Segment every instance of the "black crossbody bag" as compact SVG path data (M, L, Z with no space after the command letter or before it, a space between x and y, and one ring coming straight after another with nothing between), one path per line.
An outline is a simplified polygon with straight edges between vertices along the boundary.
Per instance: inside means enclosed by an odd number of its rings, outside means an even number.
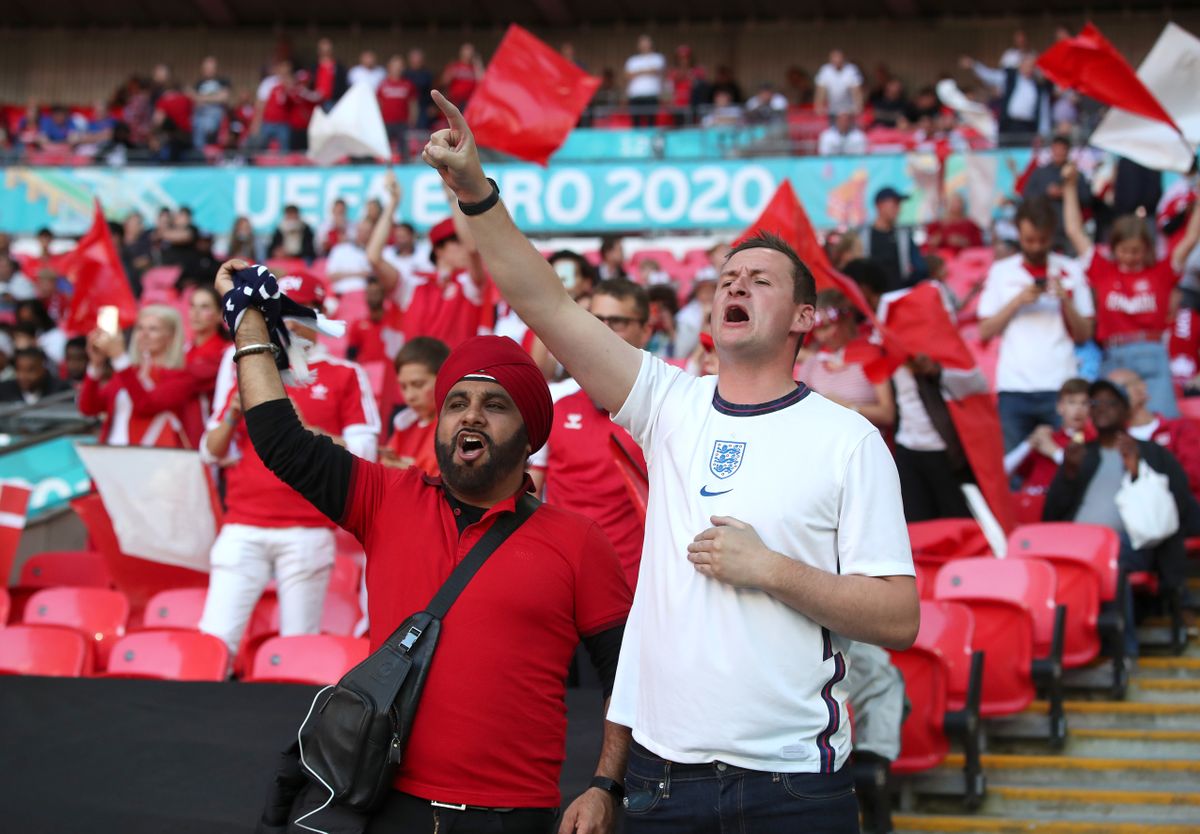
M361 812L371 812L387 796L408 739L446 612L492 553L533 514L541 502L526 492L517 502L515 511L498 518L458 564L425 609L408 617L379 649L344 675L338 683L319 691L299 731L300 766L332 794L323 807L337 804Z

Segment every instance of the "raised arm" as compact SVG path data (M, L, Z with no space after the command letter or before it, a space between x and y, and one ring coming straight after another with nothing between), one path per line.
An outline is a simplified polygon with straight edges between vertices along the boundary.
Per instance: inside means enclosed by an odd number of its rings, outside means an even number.
M1188 220L1184 235L1176 246L1171 255L1171 264L1175 273L1179 275L1183 273L1185 265L1192 251L1200 240L1200 210L1194 206Z
M388 196L388 202L378 218L367 246L366 253L375 276L385 294L390 296L400 280L399 272L382 256L392 230L395 214L400 203L401 189L393 171L389 170L384 181Z
M1066 235L1077 255L1081 256L1093 247L1093 243L1084 230L1082 211L1077 186L1079 174L1075 164L1069 163L1062 168L1063 188L1063 210L1064 230Z
M461 244L467 251L469 260L469 275L475 286L481 290L487 285L488 277L487 272L471 231L471 227L458 205L453 193L444 185L447 199L456 236Z
M466 217L472 236L492 278L507 301L598 404L613 413L622 407L636 381L643 353L628 344L570 298L552 267L517 229L502 202L483 213ZM445 115L451 127L434 133L421 157L438 172L457 199L466 205L487 199L493 191L483 172L472 134L460 111L435 90L432 98Z

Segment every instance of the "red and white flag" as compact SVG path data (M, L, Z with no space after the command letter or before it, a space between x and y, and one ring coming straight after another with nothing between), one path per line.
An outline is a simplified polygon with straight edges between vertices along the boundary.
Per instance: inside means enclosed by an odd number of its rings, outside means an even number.
M0 579L4 579L6 585L10 579L14 560L26 522L28 506L32 490L25 486L9 481L1 481L0 486Z
M71 302L62 326L69 336L85 335L98 326L98 313L103 306L117 307L120 328L131 327L137 320L138 307L99 202L95 200L93 223L91 227L79 241L75 249L63 255L60 263L63 273L74 286Z

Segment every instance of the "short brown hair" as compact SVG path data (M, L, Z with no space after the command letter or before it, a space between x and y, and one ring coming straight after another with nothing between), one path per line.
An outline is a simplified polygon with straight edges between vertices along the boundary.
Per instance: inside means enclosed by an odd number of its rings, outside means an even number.
M405 364L420 364L426 367L431 373L436 375L451 352L449 347L440 340L430 337L416 337L406 343L397 354L394 360L394 367L397 374Z
M1053 233L1058 228L1058 216L1050 201L1045 198L1039 197L1023 201L1017 211L1015 219L1018 225L1023 221L1029 222L1036 228L1047 233Z
M643 323L648 321L650 313L650 303L648 291L642 286L624 278L613 278L599 282L592 291L593 298L599 296L607 296L622 301L633 300L637 313L637 318Z
M1089 392L1089 384L1086 379L1078 378L1070 378L1063 384L1058 393L1058 399L1060 400L1068 396L1080 394L1087 395Z
M795 304L815 304L816 296L815 280L810 270L788 243L778 236L767 231L761 231L732 247L725 263L734 255L740 252L760 248L768 249L781 253L792 262L793 298Z
M1148 257L1152 255L1154 250L1154 241L1146 220L1135 215L1130 214L1118 217L1111 226L1109 237L1110 247L1115 248L1119 244L1132 239L1140 239L1146 245Z

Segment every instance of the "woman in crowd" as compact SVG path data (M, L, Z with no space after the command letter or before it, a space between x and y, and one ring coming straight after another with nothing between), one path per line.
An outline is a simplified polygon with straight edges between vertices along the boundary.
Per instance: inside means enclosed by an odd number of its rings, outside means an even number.
M861 414L880 429L889 429L895 423L895 404L890 382L872 383L863 368L880 350L859 336L856 312L846 297L838 290L824 290L817 295L812 347L796 370L797 378L822 395Z
M221 328L221 300L211 285L195 287L189 302L189 320L192 337L185 347L185 366L195 380L197 393L200 398L202 412L206 418L210 411L216 379L222 358L229 344Z
M177 311L164 305L150 305L140 311L128 353L121 335L97 329L89 335L87 345L89 361L88 370L79 392L79 410L86 415L105 415L100 441L112 445L135 445L194 449L198 447L203 427L194 378L184 366L182 321ZM113 375L107 382L101 382L106 358L111 364Z
M1183 236L1168 259L1155 260L1154 243L1147 219L1133 215L1120 216L1112 224L1109 235L1110 258L1100 253L1085 231L1077 189L1078 171L1072 163L1063 167L1063 211L1064 231L1086 269L1088 280L1095 297L1096 321L1095 338L1104 350L1100 376L1120 368L1132 370L1144 380L1149 394L1148 409L1167 418L1177 418L1179 414L1174 391L1165 339L1175 302L1172 297L1189 255L1200 240L1200 211L1193 211Z
M228 238L226 259L241 258L249 262L254 263L259 261L253 228L248 218L240 215L235 221Z

